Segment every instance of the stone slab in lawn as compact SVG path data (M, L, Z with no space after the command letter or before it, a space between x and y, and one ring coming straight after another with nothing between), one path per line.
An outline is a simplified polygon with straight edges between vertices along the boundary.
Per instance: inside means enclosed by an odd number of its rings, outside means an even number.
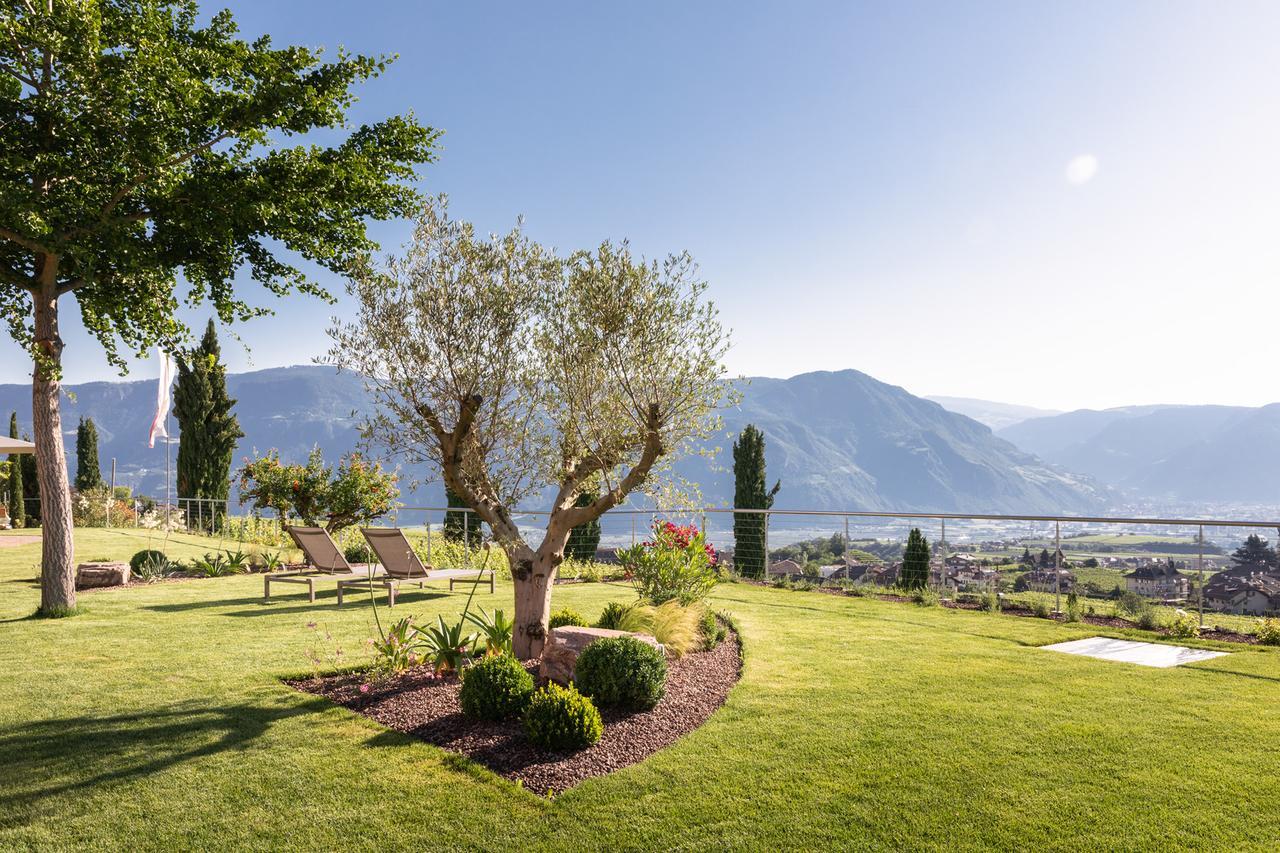
M1048 650L1112 661L1132 663L1150 667L1167 668L1218 657L1228 653L1223 652L1102 637L1094 637L1085 639L1055 644L1041 647Z

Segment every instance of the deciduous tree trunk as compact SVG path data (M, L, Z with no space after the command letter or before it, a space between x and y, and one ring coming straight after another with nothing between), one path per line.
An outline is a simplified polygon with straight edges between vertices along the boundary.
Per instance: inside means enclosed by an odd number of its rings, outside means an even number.
M42 578L41 610L49 614L75 608L73 520L60 416L60 383L57 370L61 363L63 343L59 335L57 294L49 274L42 294L32 296L35 304L35 340L42 356L36 360L33 375L33 430L41 504Z

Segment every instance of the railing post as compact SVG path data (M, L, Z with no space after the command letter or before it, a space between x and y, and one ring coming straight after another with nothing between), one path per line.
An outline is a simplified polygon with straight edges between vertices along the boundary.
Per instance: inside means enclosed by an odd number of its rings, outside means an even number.
M769 542L769 527L771 511L765 510L763 514L763 542L764 548L762 568L762 579L767 580L770 565Z
M1204 586L1204 540L1203 525L1199 525L1198 532L1198 589L1197 602L1198 612L1199 626L1202 630L1204 626L1204 612L1203 608Z
M945 563L946 555L946 520L944 517L941 521L941 537L939 543L940 573L939 588L939 593L940 597L945 594L946 580L946 567Z
M1055 599L1055 611L1060 614L1061 612L1061 559L1060 536L1060 522L1055 521L1055 553L1054 557L1055 571L1055 586L1056 590Z
M427 560L428 564L433 564L432 556L431 533L431 525L428 514L425 521L426 535L426 540Z
M464 535L463 539L464 547L464 559L466 567L470 568L470 550L469 523L470 507L464 511Z
M636 515L634 511L630 515L631 521L631 546L635 548L636 542Z

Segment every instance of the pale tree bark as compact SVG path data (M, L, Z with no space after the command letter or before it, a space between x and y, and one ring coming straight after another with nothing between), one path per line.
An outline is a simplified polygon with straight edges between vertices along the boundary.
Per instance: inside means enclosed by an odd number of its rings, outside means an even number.
M35 343L38 351L33 374L33 428L41 506L42 567L41 574L41 612L58 613L75 607L73 519L60 415L60 388L59 371L63 346L58 327L57 259L46 255L41 258L41 273L38 288L33 294Z
M547 637L553 584L557 569L564 559L564 552L572 527L565 524L562 518L554 515L548 525L542 545L535 551L524 544L506 547L506 551L511 568L515 593L515 626L513 636L513 653L521 660L540 656Z

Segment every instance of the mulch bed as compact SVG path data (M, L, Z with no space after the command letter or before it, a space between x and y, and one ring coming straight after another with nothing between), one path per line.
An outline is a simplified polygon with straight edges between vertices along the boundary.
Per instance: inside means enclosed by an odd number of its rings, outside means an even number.
M419 667L361 692L362 675L350 674L288 681L294 688L322 696L369 717L386 726L465 756L539 794L560 793L591 777L603 775L641 761L704 723L724 702L739 677L742 661L738 636L733 632L712 651L691 653L679 659L669 659L665 696L653 710L637 713L600 708L605 730L598 744L576 753L551 753L529 743L519 720L492 722L470 720L461 713L459 703L460 682L456 675L433 677L428 667ZM536 660L525 663L538 682Z

